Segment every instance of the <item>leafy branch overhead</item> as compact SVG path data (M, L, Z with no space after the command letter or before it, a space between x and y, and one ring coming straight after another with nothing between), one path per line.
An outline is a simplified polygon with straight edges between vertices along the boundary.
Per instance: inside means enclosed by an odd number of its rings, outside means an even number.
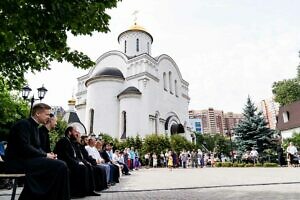
M15 89L20 88L25 81L24 77L24 73L29 72L34 72L49 69L49 63L54 60L61 62L66 61L71 63L76 67L85 69L90 67L94 64L89 57L81 52L71 50L67 45L67 32L71 32L74 36L81 35L90 35L95 31L108 33L110 16L105 12L109 9L116 7L119 0L95 0L91 1L87 0L78 1L68 0L46 1L18 0L0 0L0 78L6 80L11 88Z
M281 105L286 105L296 101L300 100L300 64L297 68L297 77L295 78L284 80L276 82L273 83L272 89L273 95L274 93L275 101L277 102Z

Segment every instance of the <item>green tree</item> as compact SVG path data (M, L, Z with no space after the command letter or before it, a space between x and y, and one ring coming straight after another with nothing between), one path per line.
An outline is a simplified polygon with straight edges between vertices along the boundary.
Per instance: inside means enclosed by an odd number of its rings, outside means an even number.
M300 65L298 65L297 68L297 74L296 78L291 79L287 79L273 83L272 90L273 93L275 98L274 98L276 102L277 102L281 105L285 105L300 100ZM299 56L300 58L300 53Z
M238 149L241 154L248 150L251 150L252 147L256 147L261 156L263 152L267 149L273 148L271 141L274 133L275 132L267 127L267 123L264 118L261 112L257 112L257 108L254 105L248 96L247 101L244 109L243 116L243 120L238 124L234 130L234 133L236 137L235 141Z
M209 151L219 153L217 154L222 153L225 155L229 155L230 151L231 151L230 140L224 136L219 134L199 134L195 136L197 137L196 141L197 145L196 143L197 148L203 149L201 150L204 151Z
M135 149L141 150L143 142L140 136L138 135L136 135L135 140L134 144L135 142L134 148L135 146Z
M272 91L275 97L275 101L279 103L280 105L284 105L289 104L298 100L300 100L300 79L296 78L295 79L291 79L280 81L273 83Z
M293 143L297 148L299 152L300 146L300 133L298 132L294 132L291 138L288 138L284 140L283 145L285 150L286 150L290 142L294 142Z
M29 113L29 109L28 102L24 101L13 92L9 91L8 87L5 83L4 81L0 81L0 141L3 140L7 140L8 134L10 129L15 122L21 119L26 118L28 117Z
M54 60L61 62L66 61L71 63L76 67L86 69L94 64L89 58L81 52L75 50L71 50L67 45L67 32L71 33L76 36L79 35L92 35L93 31L104 32L109 31L109 24L110 16L105 12L109 9L116 7L119 0L94 0L92 1L86 0L79 1L67 0L45 1L13 0L0 0L0 25L1 29L0 34L0 74L1 78L6 80L11 88L19 88L25 83L24 73L29 72L34 72L49 69L49 63Z
M110 134L105 134L101 133L102 139L104 142L109 143L113 143L114 142L114 138L109 135Z
M66 129L67 129L68 125L66 121L65 121L60 117L58 117L57 120L57 124L54 130L53 130L49 133L50 141L50 148L53 150L55 146L55 145L59 139L63 137Z
M170 139L171 139L171 149L175 151L177 153L181 153L179 152L183 150L183 149L188 150L192 150L196 147L184 137L180 135L176 134L174 135L172 135Z
M144 141L142 149L142 154L140 155L144 155L146 153L153 153L155 152L159 156L162 151L165 152L166 150L171 148L170 139L167 137L163 135L152 134L147 136L144 139Z

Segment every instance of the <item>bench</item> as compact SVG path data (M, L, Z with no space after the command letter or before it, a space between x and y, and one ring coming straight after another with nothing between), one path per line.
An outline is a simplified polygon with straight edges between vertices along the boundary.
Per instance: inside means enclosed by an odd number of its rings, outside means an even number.
M13 183L11 198L11 200L14 200L15 198L17 186L17 179L20 178L25 177L25 174L0 174L0 178L3 179L12 179Z

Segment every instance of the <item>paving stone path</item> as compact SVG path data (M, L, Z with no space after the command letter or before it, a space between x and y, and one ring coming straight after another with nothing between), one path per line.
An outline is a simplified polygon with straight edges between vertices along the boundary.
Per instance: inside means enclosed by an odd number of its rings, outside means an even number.
M121 199L154 200L174 200L189 199L210 200L272 200L276 199L283 200L300 200L300 168L220 168L186 169L175 169L171 171L168 169L157 168L155 169L142 169L137 171L133 171L131 176L122 176L120 183L101 193L101 197L86 197L81 200L117 200ZM11 191L3 190L0 193L0 199L10 199L8 195ZM20 193L21 188L17 190Z

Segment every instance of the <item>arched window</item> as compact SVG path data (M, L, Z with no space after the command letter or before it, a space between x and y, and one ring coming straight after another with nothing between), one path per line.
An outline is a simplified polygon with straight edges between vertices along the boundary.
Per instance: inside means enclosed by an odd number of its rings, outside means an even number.
M288 111L284 112L283 113L283 122L286 123L289 121L290 115Z
M164 90L168 91L167 90L167 79L165 71L163 74L163 78Z
M93 129L94 117L94 109L90 109L90 129L89 130L91 131L89 131L91 135L93 133Z
M172 73L170 70L169 75L169 89L171 94L173 94L172 89L173 89L172 86Z
M177 80L174 81L175 93L176 97L178 97L178 91L177 84Z
M124 46L124 53L126 53L127 49L127 41L125 39Z
M126 111L123 111L122 114L122 132L121 139L126 139L126 124L127 126L126 122L127 118L126 120Z
M136 51L139 52L139 39L137 37L136 42Z
M158 134L159 130L159 112L157 111L155 115L155 134Z

